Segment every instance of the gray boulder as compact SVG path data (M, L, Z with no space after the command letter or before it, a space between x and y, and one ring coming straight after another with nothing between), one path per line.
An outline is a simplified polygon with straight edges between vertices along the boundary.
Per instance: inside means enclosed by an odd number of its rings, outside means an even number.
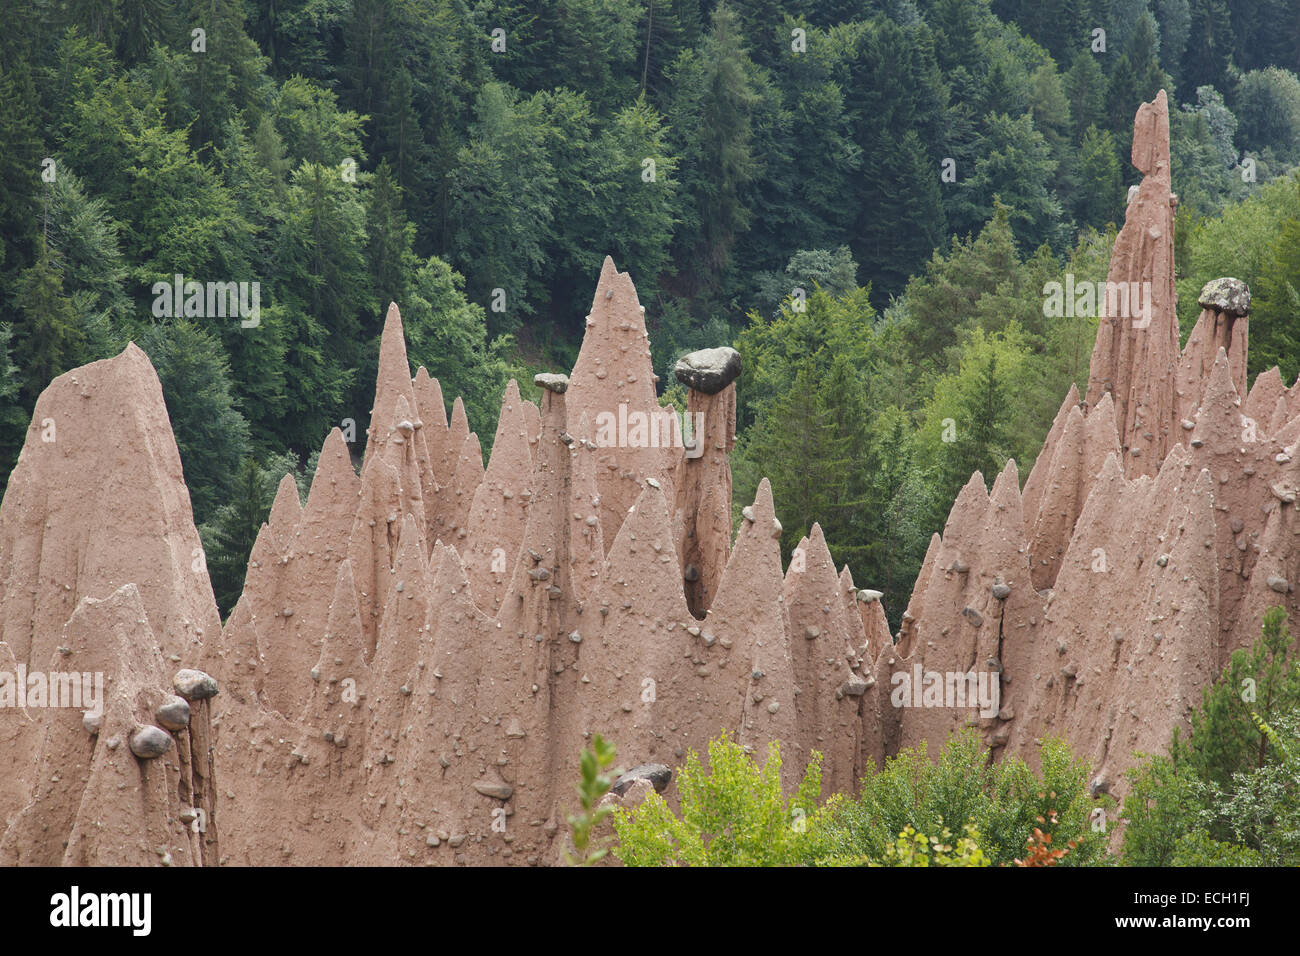
M189 701L204 700L216 696L218 689L217 681L209 675L199 670L183 669L176 673L173 680L173 685L177 694Z
M689 388L708 394L716 394L730 384L742 373L742 363L740 353L733 348L722 347L695 351L678 360L673 372L678 380Z
M534 376L534 385L558 394L563 394L567 390L569 383L569 377L563 374L555 373L539 373Z
M130 749L135 756L141 759L154 759L167 753L173 745L172 737L165 731L153 725L142 728L131 736L129 743Z
M1231 313L1239 316L1248 314L1250 302L1250 292L1247 284L1238 278L1224 277L1211 280L1205 284L1198 299L1198 303L1204 308L1211 308L1223 313Z
M657 792L662 793L667 787L672 777L672 770L664 764L641 764L626 772L615 781L609 791L621 797L630 790L637 780L644 779L649 781L654 787Z

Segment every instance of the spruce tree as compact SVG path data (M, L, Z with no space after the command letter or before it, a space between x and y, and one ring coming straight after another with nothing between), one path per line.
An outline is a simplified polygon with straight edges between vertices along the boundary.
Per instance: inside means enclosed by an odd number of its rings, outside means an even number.
M1079 147L1078 202L1074 213L1081 224L1103 229L1108 222L1119 222L1124 194L1120 165L1116 157L1112 135L1107 131L1100 131L1094 126L1088 126Z
M697 159L683 172L683 182L690 199L687 220L679 238L685 243L678 251L678 264L702 288L716 288L729 262L736 238L750 226L751 213L744 200L743 189L762 172L762 164L754 149L753 114L760 101L761 73L749 56L737 13L727 4L720 2L713 12L710 31L696 53L684 53L674 67L672 78L677 89L669 124L682 139L680 148Z
M21 356L24 400L30 406L46 386L58 375L81 363L85 339L73 301L64 294L63 278L43 237L36 238L36 261L18 277L15 287L15 304L17 315L14 330L16 350Z
M250 431L231 384L229 365L217 337L188 320L182 319L149 327L139 337L137 344L149 357L160 380L172 428L180 454L196 525L208 521L229 493L239 461L249 452Z
M23 444L30 415L21 403L21 381L18 367L14 364L12 351L13 329L8 323L0 323L0 497Z
M404 194L386 159L381 161L369 185L366 198L366 257L371 286L378 304L383 309L389 301L404 302L406 286L417 262L412 251L416 228L408 222L404 210Z
M1272 249L1271 260L1253 289L1250 360L1252 370L1262 370L1277 364L1285 381L1293 381L1300 372L1300 217L1292 216L1282 223Z

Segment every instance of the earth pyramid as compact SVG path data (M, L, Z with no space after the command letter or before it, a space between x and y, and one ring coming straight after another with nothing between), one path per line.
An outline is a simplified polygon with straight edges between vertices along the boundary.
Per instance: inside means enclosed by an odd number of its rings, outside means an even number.
M866 768L903 748L973 727L995 754L1035 758L1043 735L1061 735L1096 768L1095 791L1119 795L1136 751L1161 751L1232 650L1252 643L1269 606L1297 613L1300 395L1271 369L1245 391L1250 290L1230 277L1204 287L1199 321L1180 350L1175 305L1167 100L1163 93L1137 111L1132 159L1143 175L1114 248L1107 288L1141 289L1142 309L1108 308L1099 325L1085 397L1072 387L1023 486L1014 460L995 476L973 475L930 544L897 635L890 635L879 591L858 588L815 524L784 566L772 491L765 479L733 523L731 462L742 357L726 347L690 354L674 370L689 392L685 417L658 405L645 321L631 278L605 259L572 375L538 375L539 403L508 385L486 465L459 398L448 411L439 381L409 362L397 305L386 315L374 399L359 475L339 429L326 436L305 506L287 476L251 553L243 593L223 626L219 620L158 378L138 347L59 376L43 393L0 509L0 762L0 863L542 865L562 861L579 751L596 732L617 743L621 765L675 765L724 729L759 755L780 740L789 786L815 750L823 755L823 791L852 791Z

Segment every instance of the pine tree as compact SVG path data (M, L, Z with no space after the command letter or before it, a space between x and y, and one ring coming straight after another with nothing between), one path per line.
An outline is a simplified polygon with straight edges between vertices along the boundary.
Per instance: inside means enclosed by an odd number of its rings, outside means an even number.
M1220 90L1228 88L1228 71L1232 50L1235 43L1228 8L1223 0L1190 0L1191 8L1188 42L1179 73L1180 77L1179 100L1194 100L1196 87L1208 85Z
M1106 123L1107 81L1095 54L1085 49L1075 54L1064 80L1071 118L1076 140L1081 138L1087 127Z
M978 469L985 478L986 484L990 484L1005 463L1009 446L1008 411L1010 395L998 374L996 352L991 352L978 368L976 386L965 395L959 406L963 414L956 422L957 437L951 452L948 488L954 498L961 485Z
M84 292L86 311L92 313L89 322L118 327L131 306L124 289L127 270L118 243L118 224L109 217L106 203L101 199L88 197L80 178L65 164L47 190L41 216L41 223L52 261L63 277L65 290L70 297Z
M320 87L301 77L294 76L285 81L276 92L274 104L276 128L283 141L285 152L296 163L304 161L329 167L338 172L349 160L358 167L364 165L365 155L362 146L362 118L355 111L340 108L337 96L329 89Z
M21 381L19 370L13 362L12 350L13 330L9 324L0 322L0 480L0 497L25 439L26 427L30 417L20 401Z
M941 186L934 158L927 153L918 135L910 129L900 141L887 141L864 156L858 224L854 231L853 251L866 275L872 276L873 304L882 309L892 296L902 291L909 277L922 267L927 257L944 239L947 224L941 200Z
M218 607L224 617L233 609L242 592L250 554L262 524L269 515L280 480L287 473L292 474L298 484L301 498L304 483L292 456L271 455L264 466L250 455L241 459L226 497L226 503L220 506L211 521L199 527L207 567Z
M212 142L219 140L222 128L244 110L247 119L256 120L261 108L259 75L265 65L257 46L245 33L245 17L242 0L193 0L186 18L187 52L180 60L185 69L185 88L194 116L190 142L201 155L208 156ZM194 50L191 31L196 28L204 30L202 50Z
M37 96L25 59L11 65L0 59L0 149L0 253L0 270L11 274L29 265L34 260L33 249L40 198L43 145L37 130ZM7 283L0 283L0 309L7 314L12 305L7 296Z
M932 394L923 411L923 423L914 446L920 468L933 470L933 510L928 524L934 529L942 528L955 496L977 470L989 487L1008 459L1028 460L1034 452L1026 447L1028 409L1022 408L1032 389L1034 369L1025 340L1016 323L1011 323L1003 332L989 335L977 328L967 335L958 350L957 368L934 381Z
M535 89L552 90L560 85L585 92L598 111L605 114L634 97L642 72L637 27L641 14L640 0L544 0L530 5L537 15L534 49L540 57Z
M449 187L451 218L457 224L452 243L453 260L469 278L469 295L476 302L487 303L494 298L494 289L503 289L505 311L488 313L494 333L510 331L520 316L536 309L530 286L544 266L546 246L551 240L557 188L553 166L547 150L548 134L544 94L522 100L514 91L498 83L488 83L479 94L469 143L459 151Z
M1125 51L1111 72L1107 101L1109 128L1116 139L1117 148L1126 158L1131 151L1133 118L1138 105L1152 100L1160 90L1171 85L1159 64L1157 28L1154 18L1148 13L1143 13L1136 23L1135 29ZM1134 178L1140 175L1134 170L1129 170Z
M337 70L331 60L334 56L337 36L344 35L349 5L317 3L313 0L274 0L270 2L251 3L247 32L268 59L267 70L273 76L281 79L296 74L321 82L328 81Z
M283 348L284 418L276 425L282 442L299 449L315 447L346 413L361 351L362 315L376 315L380 310L367 280L365 211L355 186L340 179L337 170L306 162L295 171L278 240L278 258L271 306L263 306L261 324L271 326L268 334L277 336Z
M734 501L750 500L762 476L770 477L787 553L819 521L836 562L849 562L857 572L867 567L870 551L869 520L879 502L872 496L870 484L870 379L867 372L874 359L873 312L864 289L856 288L837 298L819 289L810 294L802 310L789 299L772 323L755 313L738 346L746 357L746 380L739 395L741 416L753 421L744 428L744 440L736 455L737 489Z
M898 626L928 542L924 524L929 508L923 496L910 447L913 430L905 412L895 406L888 409L877 420L877 441L873 450L873 459L876 465L871 474L872 508L868 525L869 559L864 568L854 568L855 579L862 579L862 586L880 589L884 595L884 606L891 625Z
M158 375L183 466L196 525L210 520L233 486L237 465L249 451L249 427L233 394L229 366L218 338L185 319L151 326L139 336L138 344L148 355Z
M1021 248L1032 249L1048 241L1058 248L1065 240L1060 202L1052 190L1057 165L1043 136L1035 129L1029 114L1014 118L999 114L988 118L983 139L985 146L971 176L963 183L951 208L952 225L960 233L972 231L991 217L998 202L1006 206L1009 221Z
M403 192L385 158L376 170L367 190L366 211L366 256L372 289L380 305L393 301L404 302L407 281L417 264L412 249L416 228L407 221L403 206Z
M1014 275L1020 270L1008 209L999 203L988 221L975 238L955 239L949 252L935 251L923 272L909 281L905 293L907 312L903 322L906 335L904 344L911 364L920 369L943 371L949 366L945 351L956 345L959 330L969 326L972 314L981 311L980 303L983 297L995 293L1003 279Z
M1292 216L1282 223L1273 246L1271 260L1255 285L1251 311L1250 363L1253 369L1265 369L1277 364L1285 381L1293 381L1300 372L1300 217Z
M853 407L861 391L856 374L841 359L820 374L812 363L798 367L789 390L782 394L747 432L739 464L741 492L734 501L750 500L760 478L770 478L776 509L783 523L782 546L787 557L799 540L808 534L814 521L821 524L835 559L857 565L864 556L861 522L865 509L864 472L854 465L864 458L867 440L865 416Z
M389 165L391 174L407 201L418 207L422 205L428 174L429 155L419 117L414 106L412 81L409 73L401 67L389 81L387 108L381 115L372 154Z
M1300 80L1294 73L1272 67L1264 70L1253 70L1243 75L1236 87L1233 110L1240 122L1239 135L1247 153L1253 156L1266 149L1282 163L1300 162Z
M543 269L549 285L552 313L581 317L590 299L590 277L598 273L605 255L612 255L619 267L637 277L638 286L649 290L669 265L669 245L672 239L678 201L677 160L670 147L661 116L642 98L608 118L599 131L584 97L559 90L546 96L547 153L556 172L556 206L566 210L562 228L555 229Z
M640 88L642 95L662 110L668 109L671 86L665 79L666 70L684 50L697 45L702 32L702 22L699 0L646 0L643 19L638 23L636 35L637 56L641 65Z
M1101 132L1094 126L1088 126L1079 148L1079 181L1076 194L1078 198L1075 214L1080 223L1102 229L1107 222L1119 221L1124 193L1120 165L1116 157L1113 139L1108 131Z
M1191 10L1189 0L1155 0L1151 7L1158 25L1158 32L1160 39L1160 56L1161 64L1177 87L1181 89L1181 78L1182 66L1191 27Z
M684 172L683 183L691 201L677 262L703 288L716 288L729 262L736 238L750 226L751 214L744 201L742 190L762 172L761 162L754 152L752 115L760 100L761 74L748 55L737 14L724 2L713 10L710 33L702 42L698 53L684 53L674 65L671 78L678 91L670 114L670 125L683 140L679 149L696 159Z
M499 413L500 395L510 375L503 355L510 342L505 338L489 340L484 307L464 298L464 278L441 259L431 258L413 273L403 310L408 355L415 366L424 365L431 375L439 379L445 397L449 400L458 395L464 400L471 424L480 429L487 428Z
M22 375L25 402L30 406L44 388L58 375L81 363L85 339L73 301L64 294L62 277L42 236L36 238L36 261L18 277L15 287L15 305L18 316L14 326L15 344L23 362Z

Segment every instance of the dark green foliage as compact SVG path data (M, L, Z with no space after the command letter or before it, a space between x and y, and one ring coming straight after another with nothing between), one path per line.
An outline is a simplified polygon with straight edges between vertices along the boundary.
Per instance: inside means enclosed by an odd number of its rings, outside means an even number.
M199 526L208 571L219 610L224 618L231 612L242 591L250 553L259 531L269 514L281 479L287 474L292 475L298 485L300 498L305 496L305 479L299 472L297 461L290 455L269 455L263 465L250 455L241 460L227 491L226 502L219 507L209 522Z
M762 314L775 316L779 313L781 304L798 289L806 296L816 287L832 296L842 296L856 288L858 267L846 245L833 250L820 249L800 250L787 262L783 271L758 274L756 278L757 292L755 298L758 309Z
M953 219L958 232L972 231L992 216L997 203L1004 205L1017 240L1022 249L1032 249L1045 242L1057 243L1062 239L1060 203L1051 191L1051 184L1057 165L1046 142L1027 114L1014 119L1003 113L988 118L989 131L985 136L970 179L965 182Z
M0 472L7 476L15 464L24 439L28 417L20 402L21 385L18 368L13 361L12 347L13 331L9 324L0 324Z
M1187 50L1180 72L1179 96L1186 99L1194 97L1196 88L1203 85L1213 86L1218 89L1226 89L1229 64L1235 42L1226 0L1190 0L1190 20Z
M509 376L505 355L509 339L498 338L489 341L484 310L479 304L467 301L463 293L464 278L440 259L431 258L413 273L403 317L408 357L415 366L423 365L441 384L445 398L450 404L458 394L464 399L470 424L482 434L489 434L499 411L501 395Z
M1237 85L1233 111L1239 121L1239 138L1253 147L1254 151L1281 163L1295 163L1300 157L1300 79L1291 71L1271 67L1264 70L1254 70L1244 74Z
M1263 369L1277 363L1285 380L1291 382L1300 372L1300 213L1294 213L1282 222L1258 283L1253 286L1252 318L1256 318L1251 355L1252 368ZM1294 180L1293 189L1300 195L1300 176Z
M366 203L366 261L371 285L377 304L382 308L389 302L404 302L407 285L416 263L412 249L415 237L415 226L408 221L404 210L402 188L385 158L375 172Z
M1091 821L1095 804L1088 791L1089 766L1074 756L1062 740L1045 739L1040 750L1041 772L1036 774L1020 759L1006 757L993 764L973 731L951 736L934 761L923 744L887 760L884 769L868 768L858 799L847 802L836 815L833 839L829 841L838 854L853 852L879 860L898 834L908 825L921 833L936 834L946 827L956 832L968 821L973 821L981 838L979 843L993 865L1007 865L1023 855L1035 825L1052 834L1054 846L1064 846L1072 839L1080 842L1062 862L1068 866L1101 862L1107 855L1105 836L1092 830ZM1048 825L1053 810L1058 824Z
M1105 110L1107 82L1096 55L1085 49L1075 53L1069 69L1063 79L1075 136L1080 138L1088 127L1104 123L1106 115Z
M117 239L118 226L107 216L106 203L101 199L91 199L86 195L81 181L66 164L46 189L40 215L41 226L53 260L63 277L65 291L74 298L80 296L80 311L85 314L89 325L103 329L121 328L131 305L124 289L126 270ZM96 358L107 357L99 353Z
M1129 42L1110 73L1106 103L1110 129L1115 135L1122 156L1128 157L1131 148L1133 121L1136 103L1152 100L1160 89L1170 86L1168 78L1159 67L1157 25L1148 12L1138 19Z
M232 390L229 368L218 338L187 320L181 319L148 327L136 341L158 373L185 475L195 522L201 526L214 515L230 493L240 461L249 453L249 428Z
M525 99L508 87L495 83L486 85L478 96L470 140L458 155L450 189L451 215L458 225L453 245L454 261L476 278L468 284L471 299L486 306L502 289L506 311L489 313L495 331L510 331L519 321L518 316L535 310L529 294L529 279L540 271L554 213L556 183L553 166L547 152L544 94Z
M1100 131L1091 124L1084 134L1079 153L1079 202L1074 213L1079 222L1097 228L1104 228L1108 223L1121 223L1124 197L1123 183L1120 166L1115 154L1113 138L1108 131Z
M15 63L0 61L0 146L0 227L0 268L8 275L31 263L31 241L36 229L43 154L42 139L38 132L36 113L36 94L27 62L20 60Z
M22 373L25 393L31 403L51 379L82 362L85 338L73 300L64 294L63 278L44 239L38 238L36 244L36 261L19 275L14 288L16 319L14 326L15 347L23 359Z
M744 199L744 188L762 172L763 166L753 146L753 114L761 101L765 77L749 57L739 19L730 6L721 2L714 10L710 32L697 51L685 51L673 65L670 75L675 91L668 119L679 139L679 151L695 156L695 162L682 173L686 198L678 261L689 261L697 287L714 289L727 265L737 237L749 227L752 215Z

